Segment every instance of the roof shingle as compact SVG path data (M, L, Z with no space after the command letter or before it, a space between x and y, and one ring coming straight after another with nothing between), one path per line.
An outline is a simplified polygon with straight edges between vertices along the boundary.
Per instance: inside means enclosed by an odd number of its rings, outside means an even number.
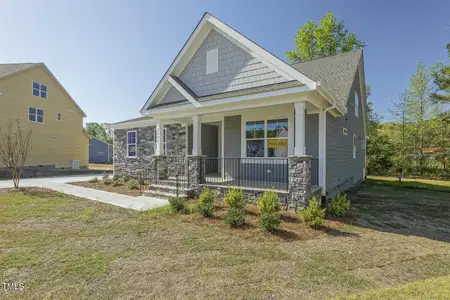
M291 64L292 67L315 81L321 82L322 85L331 93L332 93L341 104L345 106L350 92L358 65L362 54L362 49L313 60L305 62Z
M29 68L36 65L38 65L41 63L13 63L11 64L0 64L0 78L8 75L16 73Z

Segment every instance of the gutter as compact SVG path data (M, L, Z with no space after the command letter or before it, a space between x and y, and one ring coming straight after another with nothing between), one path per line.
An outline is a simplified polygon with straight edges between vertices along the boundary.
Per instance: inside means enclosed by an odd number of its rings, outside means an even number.
M328 100L331 99L330 103L332 103L332 107L328 108L327 107L327 111L335 108L343 115L345 115L347 113L346 108L344 108L340 105L338 105L338 103L335 97L323 86L322 86L320 82L317 82L317 87L316 89L321 96Z
M334 100L332 106L328 107L322 111L323 115L322 120L323 118L323 131L322 140L318 142L320 143L318 144L322 144L322 153L319 154L321 159L319 161L319 167L321 163L322 173L321 171L322 177L322 203L325 203L326 199L327 192L326 189L326 164L327 142L326 144L327 138L327 121L326 123L327 116L327 112L337 107L337 102L338 101Z

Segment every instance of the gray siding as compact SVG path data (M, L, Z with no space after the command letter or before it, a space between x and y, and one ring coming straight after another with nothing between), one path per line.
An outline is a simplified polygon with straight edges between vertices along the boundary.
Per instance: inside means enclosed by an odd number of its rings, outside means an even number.
M171 87L164 97L161 102L161 104L168 103L177 102L175 101L185 100L185 98L173 87Z
M240 114L235 116L229 116L225 117L224 122L224 157L234 157L236 158L241 157L241 118Z
M191 89L197 96L203 96L255 87L287 81L283 77L259 61L214 30L210 32L179 77L183 83ZM218 48L218 72L210 74L206 74L206 51L214 48Z
M219 157L218 140L218 127L213 125L206 124L202 124L202 131L201 135L202 135L201 141L202 145L202 154L211 157ZM193 126L189 124L188 131L188 154L190 155L192 154L193 140Z
M307 155L311 155L314 157L318 157L318 132L319 134L318 127L318 114L314 114L310 115L306 115L306 153Z
M365 139L363 120L363 114L360 102L359 109L359 117L355 116L355 103L354 90L360 95L361 91L358 73L357 71L354 80L347 104L347 116L335 118L327 113L327 191L330 197L339 190L341 191L349 187L363 179L363 169L365 166L364 150L361 145L361 141ZM353 134L356 134L356 159L353 158ZM343 127L347 128L349 135L343 135Z

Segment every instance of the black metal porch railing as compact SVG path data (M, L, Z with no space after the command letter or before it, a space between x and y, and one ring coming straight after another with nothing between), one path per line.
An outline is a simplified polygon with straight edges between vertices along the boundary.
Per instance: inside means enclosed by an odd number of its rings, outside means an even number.
M201 169L204 173L203 179L205 184L246 187L251 187L269 189L288 190L288 162L287 158L205 158L204 165Z
M311 161L311 185L314 186L318 186L319 184L319 162L318 158L312 158Z

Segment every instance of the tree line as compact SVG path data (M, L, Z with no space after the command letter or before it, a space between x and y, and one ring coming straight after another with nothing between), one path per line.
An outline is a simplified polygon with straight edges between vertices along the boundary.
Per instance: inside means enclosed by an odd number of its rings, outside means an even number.
M382 122L382 118L373 111L374 104L369 101L367 109L368 117L367 166L369 174L400 176L413 176L439 178L449 178L450 174L450 95L450 66L439 63L429 67L421 60L417 65L416 71L411 77L409 85L397 100L393 102L389 112L393 120L389 122ZM328 13L319 21L308 20L297 32L294 39L295 49L286 52L286 58L292 62L302 62L359 49L365 47L366 43L358 38L346 28L344 22L337 19L332 13ZM371 97L370 85L366 84L366 98ZM450 42L446 47L450 59Z

